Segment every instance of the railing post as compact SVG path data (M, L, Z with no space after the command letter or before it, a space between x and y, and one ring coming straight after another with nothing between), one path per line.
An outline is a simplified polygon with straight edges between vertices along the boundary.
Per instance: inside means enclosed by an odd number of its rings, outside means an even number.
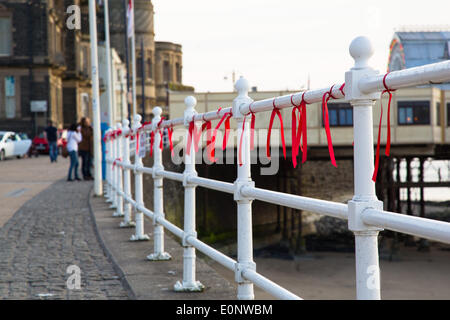
M115 167L117 176L116 187L117 202L116 203L116 210L113 214L114 217L123 217L123 196L119 193L123 191L123 184L122 177L123 177L121 165L116 163ZM122 127L121 123L117 123L116 127L118 132L116 140L116 156L115 160L121 161L122 157L122 136L123 138L122 131Z
M372 110L375 101L381 94L377 92L368 94L360 91L359 86L359 80L365 77L375 75L379 73L368 66L368 61L373 53L372 45L367 37L358 37L352 41L349 52L355 61L355 65L350 71L346 72L345 93L346 100L353 105L354 139L354 197L348 204L349 215L348 222L349 228L355 235L356 286L356 295L358 300L380 300L380 277L378 247L378 234L382 229L367 225L363 222L361 216L363 211L369 208L383 209L383 203L377 199L375 191L375 183L371 180L374 169L373 117Z
M136 204L140 206L144 206L143 197L143 173L136 169L143 167L143 163L141 159L138 154L135 154L135 168L134 172L135 176L135 198ZM130 241L145 241L149 240L149 236L144 233L144 217L143 212L136 208L135 209L135 224L136 222L135 234L131 236ZM138 130L141 126L141 117L139 114L135 114L133 121L133 131L135 134L139 134Z
M130 165L130 132L131 130L129 126L129 120L124 118L123 123L122 129L123 133L123 161L125 165ZM123 228L134 227L135 223L131 219L131 215L132 205L127 200L124 205L124 219L119 226ZM124 192L126 196L131 198L131 180L130 169L124 166L123 171L124 179L123 183L124 187Z
M184 199L184 235L182 244L184 248L183 259L183 277L182 282L178 281L174 286L174 291L183 291L198 292L204 290L204 285L197 281L196 280L196 255L195 248L187 242L188 237L197 238L196 227L196 185L188 182L188 178L191 176L198 176L195 167L195 150L193 142L190 148L190 155L187 154L187 139L185 139L185 150L184 154L185 158L185 166L183 184L185 190ZM189 138L189 124L196 113L195 108L197 102L194 96L188 96L185 100L186 108L184 112L184 122L186 129L186 138Z
M105 195L107 204L112 202L111 172L111 164L109 160L110 160L112 152L111 147L111 140L108 136L112 129L108 129L105 133L107 137L106 141L105 142L106 162L106 191Z
M116 189L117 185L116 180L117 182L117 175L115 166L111 163L111 191L112 200L111 204L109 208L114 209L117 207L117 194ZM113 162L117 155L116 144L115 138L111 137L110 139L111 143L111 159ZM114 134L115 129L113 126L112 131Z
M238 95L233 102L233 116L237 122L238 156L241 151L242 159L241 166L238 159L237 172L237 179L234 183L235 187L234 199L237 203L237 231L238 235L237 244L237 262L235 268L235 279L238 284L237 298L240 300L254 300L254 292L253 283L243 278L243 272L246 270L256 270L256 265L253 260L252 214L252 203L253 199L246 197L241 194L241 189L245 186L249 186L254 187L254 183L251 178L250 139L250 119L240 112L240 108L243 104L252 102L252 99L248 96L249 84L247 80L241 77L235 84ZM239 139L243 133L242 146ZM244 132L242 129L244 120L245 124Z
M160 148L161 136L158 129L158 125L161 119L162 108L154 106L153 111L152 129L154 134L153 153L153 169L152 173L154 185L154 211L153 222L154 230L153 234L154 242L154 253L147 256L147 259L154 261L171 260L171 255L164 251L164 228L158 221L158 219L164 219L163 190L163 178L157 172L164 170L162 163L162 152Z

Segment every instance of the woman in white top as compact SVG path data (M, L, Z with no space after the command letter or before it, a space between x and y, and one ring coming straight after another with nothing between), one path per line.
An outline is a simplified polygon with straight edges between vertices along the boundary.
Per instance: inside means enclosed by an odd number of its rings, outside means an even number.
M72 169L74 172L74 180L81 180L78 176L78 168L79 164L78 159L78 143L82 141L81 127L76 125L77 124L73 124L68 128L67 139L67 149L69 153L70 159L70 166L68 174L68 178L67 181L74 181L72 178Z

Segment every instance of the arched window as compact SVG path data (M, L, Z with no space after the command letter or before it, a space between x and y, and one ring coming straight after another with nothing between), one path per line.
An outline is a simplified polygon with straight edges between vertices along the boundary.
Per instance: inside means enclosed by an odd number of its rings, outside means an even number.
M163 81L165 82L169 82L171 81L171 77L170 74L171 74L170 70L170 66L169 61L164 61L163 66Z

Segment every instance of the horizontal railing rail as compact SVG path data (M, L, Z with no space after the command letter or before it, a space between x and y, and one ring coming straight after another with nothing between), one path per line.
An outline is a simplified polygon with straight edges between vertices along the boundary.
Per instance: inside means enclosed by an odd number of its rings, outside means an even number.
M194 108L197 102L194 97L186 97L186 109L183 117L162 121L160 107L153 108L154 117L151 123L141 124L141 117L136 115L131 129L127 120L107 132L105 139L107 152L106 163L107 167L106 184L107 200L115 210L114 215L124 217L120 227L134 227L135 231L130 240L149 240L144 231L143 216L153 220L154 252L148 256L148 260L167 260L172 257L164 249L164 228L180 238L184 249L183 260L183 279L174 286L175 291L201 291L205 286L195 279L195 250L199 251L235 273L238 299L254 299L253 284L280 299L302 299L258 273L253 258L252 219L252 201L256 200L301 210L305 210L341 219L348 220L348 228L355 234L356 295L358 299L380 299L380 284L378 248L378 235L383 228L450 244L450 223L383 211L383 203L377 199L372 174L374 170L374 154L372 108L374 101L380 98L380 91L390 91L400 88L450 80L450 62L445 62L393 72L382 75L368 67L367 61L373 53L370 43L365 37L358 37L351 43L350 52L355 60L355 67L346 73L345 83L336 84L328 88L308 91L253 102L248 96L249 84L244 78L239 79L236 84L238 95L230 107L204 113L197 113ZM325 118L327 111L325 102L331 98L348 100L354 108L354 175L355 195L347 204L256 188L250 176L250 123L246 116L252 113L272 111L321 101ZM225 115L236 119L239 138L238 151L240 158L237 168L237 178L234 183L220 181L198 176L195 167L196 148L191 134L193 129L197 130L199 122L223 119ZM237 260L231 258L198 239L195 224L195 198L196 186L231 194L237 204ZM165 171L162 160L160 129L184 126L186 131L184 143L184 173ZM181 182L184 188L184 227L180 228L165 218L163 200L163 179ZM146 208L143 199L143 173L153 177L153 210ZM149 144L153 155L153 168L143 166L142 158L146 154L137 148L146 148ZM134 198L131 197L130 173L134 173ZM131 218L131 208L135 208L135 222ZM333 146L329 143L330 159ZM149 132L152 136L150 141L147 136ZM132 155L135 162L129 161Z

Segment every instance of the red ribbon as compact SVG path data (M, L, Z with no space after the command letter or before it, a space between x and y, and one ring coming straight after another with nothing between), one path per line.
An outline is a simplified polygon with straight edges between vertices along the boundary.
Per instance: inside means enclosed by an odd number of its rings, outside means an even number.
M139 148L139 137L140 139L139 134L140 130L145 126L149 124L151 124L151 123L149 120L148 122L144 122L141 126L141 127L138 128L136 132L136 156L138 156Z
M172 137L173 131L173 127L169 127L171 128L167 128L169 141L170 146L171 156L175 155L174 154L173 147Z
M212 144L212 126L211 121L206 120L203 118L204 123L202 124L201 131L202 133L206 128L207 136L207 152L209 159L212 163L215 162L215 161L212 149L211 149L213 145Z
M153 151L154 139L154 131L151 131L150 134L150 157L154 156L153 155Z
M198 131L194 121L195 115L194 115L191 122L189 124L189 133L187 143L187 147L186 154L190 156L191 147L192 143L194 144L194 148L195 152L198 152L198 144L201 134L201 129L199 130Z
M329 89L331 90L327 92L323 95L322 102L322 112L327 138L329 153L332 165L336 167L337 167L336 161L335 158L330 129L329 122L328 109L327 104L330 98L336 99L335 98L332 94L332 92L334 85Z
M230 118L232 117L232 113L231 111L224 114L219 122L215 128L213 132L213 135L211 139L211 146L210 150L211 152L210 157L213 161L214 162L216 161L215 156L215 144L216 140L217 132L223 122L225 122L225 133L223 138L222 149L223 150L225 150L229 135L230 127ZM221 108L217 111L220 112Z
M159 131L160 137L160 146L159 146L162 151L163 149L163 133L161 129L157 130ZM159 128L159 127L165 118L166 117L161 117L161 118L157 125L157 128Z
M105 134L103 138L104 143L106 143L108 138L110 135L110 133L109 132L105 133Z
M113 169L114 169L116 165L117 160L118 161L122 162L122 158L116 158L113 162L113 167L112 165Z
M299 152L299 147L302 151L302 163L306 162L307 158L307 127L306 106L306 102L304 98L306 91L302 95L302 100L299 105L295 105L293 101L293 94L291 97L291 103L294 107L292 111L292 157L293 167L296 168L297 164L297 156ZM295 114L298 110L298 115ZM297 121L298 123L298 131L297 128ZM302 144L299 142L302 141Z
M275 98L273 101L273 109L271 115L269 126L268 135L267 134L266 154L269 159L270 159L271 155L270 146L270 142L271 132L275 116L276 115L277 115L280 121L281 135L283 151L284 159L286 159L286 149L284 135L283 121L282 116L280 110L276 107L275 102Z
M390 112L392 97L392 92L396 90L389 89L386 83L386 78L389 72L384 75L383 79L383 83L385 90L381 92L380 104L381 110L379 125L376 154L374 172L373 171L372 181L376 182L377 175L379 167L380 147L382 117L383 113L382 99L384 92L389 94L388 106L387 117L387 139L385 153L386 157L390 155L391 134L390 121Z
M245 130L245 126L246 118L250 113L251 115L250 144L250 149L253 150L254 148L254 138L255 118L255 114L251 109L252 102L249 106L249 110L250 112L246 115L244 117L243 122L242 129L239 146L239 152L238 156L239 160L239 166L242 166L243 162L242 161L242 147L243 137Z

